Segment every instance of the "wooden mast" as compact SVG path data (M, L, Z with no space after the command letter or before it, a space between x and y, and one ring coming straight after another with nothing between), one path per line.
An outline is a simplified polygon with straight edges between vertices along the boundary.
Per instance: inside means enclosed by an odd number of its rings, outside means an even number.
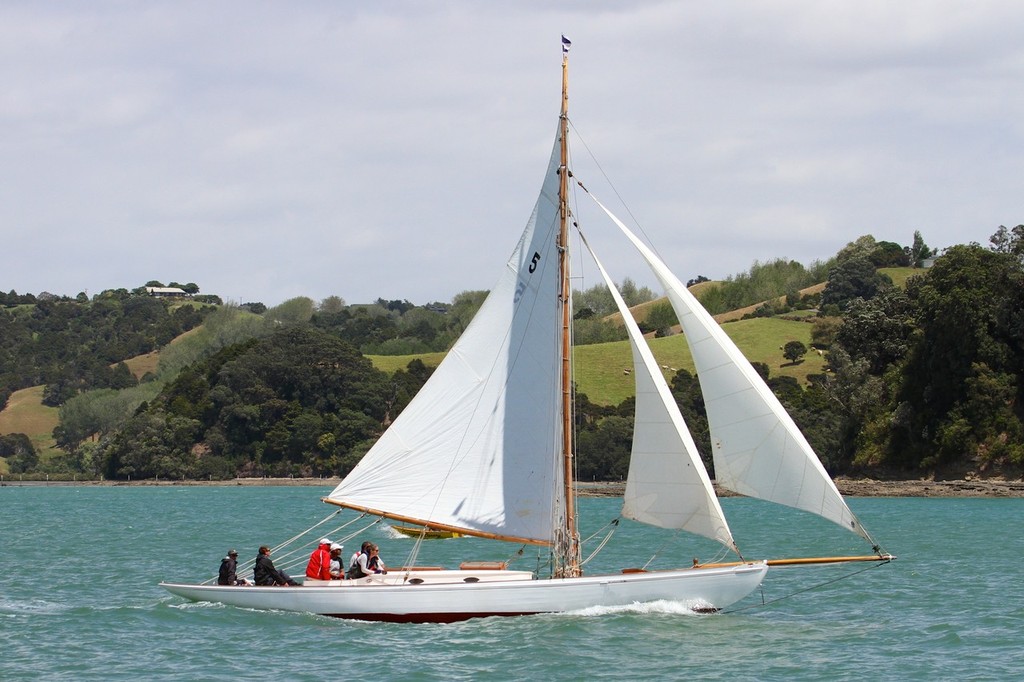
M568 54L563 37L562 94L559 137L560 141L559 190L559 263L561 278L560 303L562 307L562 414L565 515L565 531L568 542L568 551L557 573L560 577L575 577L581 575L579 536L577 527L575 504L573 453L571 361L571 298L568 241L569 210L568 205Z

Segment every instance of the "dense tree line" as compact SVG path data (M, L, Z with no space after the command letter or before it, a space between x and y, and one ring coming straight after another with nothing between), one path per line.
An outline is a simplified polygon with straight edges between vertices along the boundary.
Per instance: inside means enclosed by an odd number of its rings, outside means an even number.
M159 348L180 334L200 324L207 309L172 304L157 298L117 290L104 292L90 301L83 296L75 299L38 296L32 305L19 304L0 309L0 397L6 397L11 391L45 383L44 403L57 407L79 392L96 388L122 388L136 384L136 379L121 361Z
M955 246L947 250L925 277L911 279L902 301L898 294L861 306L859 316L881 315L889 319L890 336L861 344L853 333L839 336L852 363L863 362L865 383L875 395L875 405L858 420L865 437L861 439L854 454L858 462L906 468L941 468L966 465L980 467L1024 464L1024 229L1021 224L1012 230L1003 227L992 237L992 250L976 244ZM861 323L854 317L849 324Z
M916 475L933 473L957 475L969 470L1019 474L1024 463L1024 224L1011 229L1000 227L987 249L977 244L951 247L926 272L909 280L906 290L897 289L875 269L901 263L919 263L935 254L916 232L913 247L900 247L866 237L851 243L830 262L827 283L813 337L820 350L827 350L827 374L810 376L806 387L790 377L769 377L765 366L754 364L795 420L831 473L877 473L881 470ZM616 479L626 475L631 434L632 401L611 409L591 405L584 397L579 407L579 472L582 479ZM673 392L709 470L713 471L702 399L696 379L683 369L672 379Z
M814 262L807 268L796 261L777 259L766 263L755 262L748 272L737 274L702 292L699 298L703 306L713 315L738 309L784 296L797 294L800 290L825 280L830 263Z
M182 370L151 403L141 406L130 420L110 436L101 440L93 461L109 477L222 478L237 475L328 475L350 469L385 427L422 385L429 373L420 362L390 377L376 369L352 345L315 327L304 325L283 328L266 337L226 347L205 360Z

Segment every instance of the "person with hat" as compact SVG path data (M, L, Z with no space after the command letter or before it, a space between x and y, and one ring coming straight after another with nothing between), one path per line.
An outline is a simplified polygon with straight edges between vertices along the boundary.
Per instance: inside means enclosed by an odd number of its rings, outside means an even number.
M227 554L222 560L219 571L218 580L218 585L248 585L249 581L244 578L239 578L236 574L238 552L234 549L230 549Z
M343 579L344 577L342 555L343 546L337 543L332 543L330 547L330 575L332 579Z
M325 537L320 542L318 546L311 554L306 570L306 577L311 579L324 580L331 580L330 567L331 556L330 551L331 541Z

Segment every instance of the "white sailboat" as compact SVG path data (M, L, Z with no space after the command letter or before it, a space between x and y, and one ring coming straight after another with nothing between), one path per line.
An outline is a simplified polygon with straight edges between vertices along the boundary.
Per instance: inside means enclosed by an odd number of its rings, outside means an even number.
M424 387L347 477L323 500L327 503L427 529L551 548L551 576L478 563L451 570L406 568L355 580L311 581L296 587L227 586L161 583L168 591L185 598L251 608L309 612L347 618L404 622L448 622L483 616L536 614L664 600L680 601L699 611L718 611L744 598L760 585L771 565L847 561L889 561L858 522L794 422L734 344L660 259L608 211L608 215L634 244L666 290L690 346L706 403L718 483L732 491L816 513L865 538L873 547L873 555L775 560L743 560L690 434L660 370L621 297L598 262L626 323L635 363L636 409L633 446L622 516L642 523L685 531L717 541L737 555L736 561L659 570L624 569L618 574L584 575L572 480L573 462L569 254L567 49L563 50L562 108L556 139L537 203L504 271L472 322Z

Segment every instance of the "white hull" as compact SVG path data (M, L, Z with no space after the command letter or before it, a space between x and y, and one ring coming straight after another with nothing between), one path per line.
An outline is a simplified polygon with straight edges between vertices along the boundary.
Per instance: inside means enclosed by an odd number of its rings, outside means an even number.
M195 601L217 602L244 608L305 612L350 619L398 622L453 622L476 617L521 615L573 611L596 606L618 606L661 600L680 601L699 611L713 611L727 607L748 595L760 585L768 569L764 561L735 566L588 576L576 578L531 580L528 573L513 571L468 572L462 571L435 571L413 574L422 583L402 582L408 574L392 574L359 581L330 581L294 587L253 587L160 583L171 593Z

